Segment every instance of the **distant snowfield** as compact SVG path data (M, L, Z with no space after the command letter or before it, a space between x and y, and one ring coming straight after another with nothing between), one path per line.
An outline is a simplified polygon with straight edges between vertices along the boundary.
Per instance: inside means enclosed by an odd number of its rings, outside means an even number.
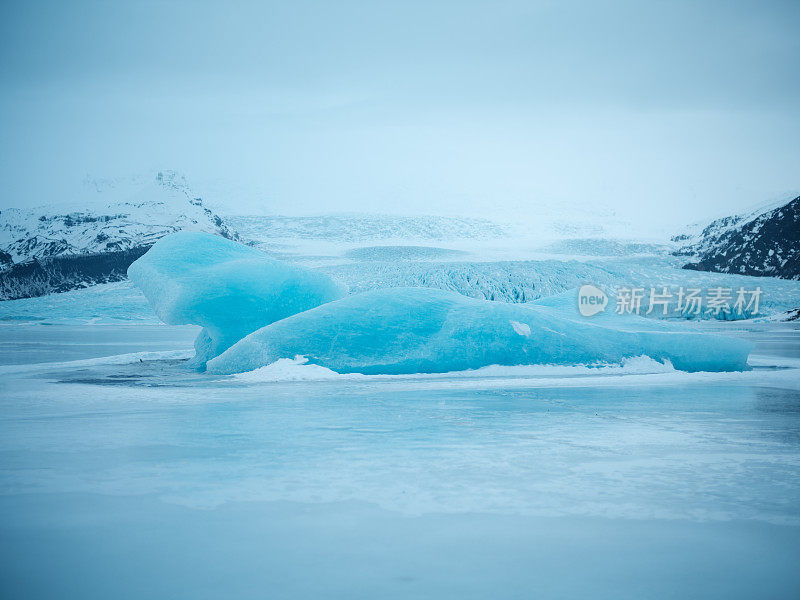
M575 222L568 226L566 214L559 218L543 215L540 221L528 222L436 216L407 217L388 215L351 214L299 217L277 216L227 216L225 221L245 239L262 249L287 259L322 266L364 261L395 260L439 260L456 258L461 261L480 262L633 256L662 255L673 247L666 234L652 237L610 219L581 222L580 215L574 216Z

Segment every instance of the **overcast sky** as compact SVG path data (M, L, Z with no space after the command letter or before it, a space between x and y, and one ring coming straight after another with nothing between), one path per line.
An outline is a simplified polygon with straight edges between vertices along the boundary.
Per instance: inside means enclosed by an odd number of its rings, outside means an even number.
M685 2L455 1L341 2L45 2L4 0L0 5L0 207L41 204L61 195L86 176L118 176L153 169L176 169L193 181L230 183L233 210L289 213L369 210L386 212L535 214L548 206L587 202L644 218L680 223L776 199L800 188L800 2Z

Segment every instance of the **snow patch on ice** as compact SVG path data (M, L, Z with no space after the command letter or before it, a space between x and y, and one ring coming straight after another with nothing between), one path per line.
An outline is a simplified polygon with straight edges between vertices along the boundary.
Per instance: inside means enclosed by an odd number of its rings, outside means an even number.
M260 382L305 381L317 381L321 380L363 378L367 376L356 374L344 375L322 366L308 363L308 358L299 355L292 359L284 358L249 372L241 373L233 376L235 380L249 383Z
M431 374L423 374L408 376L416 378L451 377L473 378L490 377L566 377L584 375L619 375L669 373L677 371L669 360L660 362L645 355L622 359L621 363L608 363L565 365L544 364L507 366L503 365L493 365L471 370L449 372L441 375Z
M520 335L527 337L531 337L531 330L529 325L517 321L511 320L510 323L515 332Z
M641 356L626 358L619 364L601 364L568 366L560 365L522 365L514 366L492 365L476 369L443 373L427 373L400 375L367 375L356 373L342 374L322 366L308 363L308 358L298 355L293 359L285 358L251 371L233 375L233 381L248 383L262 383L298 381L345 380L379 381L388 380L417 380L451 378L484 378L507 377L521 378L540 377L571 377L589 375L625 375L670 373L676 371L670 361L659 362L647 356Z

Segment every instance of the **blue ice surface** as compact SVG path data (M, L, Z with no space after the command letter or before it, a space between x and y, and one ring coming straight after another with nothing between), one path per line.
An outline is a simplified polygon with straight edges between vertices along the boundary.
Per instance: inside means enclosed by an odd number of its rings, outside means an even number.
M204 327L195 341L196 355L192 364L201 369L207 360L217 355L248 334L270 323L344 296L347 290L322 273L274 259L259 250L207 233L182 231L163 238L128 268L128 276L141 290L161 320L170 325L194 324Z
M747 369L747 358L752 346L750 342L731 337L710 335L689 331L684 327L632 317L616 322L571 317L561 307L499 303L468 298L456 293L427 288L393 288L357 294L292 316L262 328L246 337L207 364L209 373L227 374L253 370L282 358L306 357L311 364L317 364L341 373L388 374L431 373L467 370L492 365L617 363L628 357L646 355L658 361L670 360L675 368L688 371L727 371Z

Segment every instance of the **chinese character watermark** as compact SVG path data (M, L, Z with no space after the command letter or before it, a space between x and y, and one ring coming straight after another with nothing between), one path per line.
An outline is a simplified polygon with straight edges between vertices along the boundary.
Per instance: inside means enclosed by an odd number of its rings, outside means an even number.
M759 314L759 307L763 293L760 286L750 290L740 286L737 290L720 286L704 290L699 288L681 286L676 288L663 285L648 287L625 286L617 288L615 295L614 313L621 315L660 316L665 317L671 314L691 318L703 316L712 316L716 318L749 318ZM609 295L596 286L588 284L580 288L578 296L578 306L580 314L584 316L591 316L605 311L609 301Z

